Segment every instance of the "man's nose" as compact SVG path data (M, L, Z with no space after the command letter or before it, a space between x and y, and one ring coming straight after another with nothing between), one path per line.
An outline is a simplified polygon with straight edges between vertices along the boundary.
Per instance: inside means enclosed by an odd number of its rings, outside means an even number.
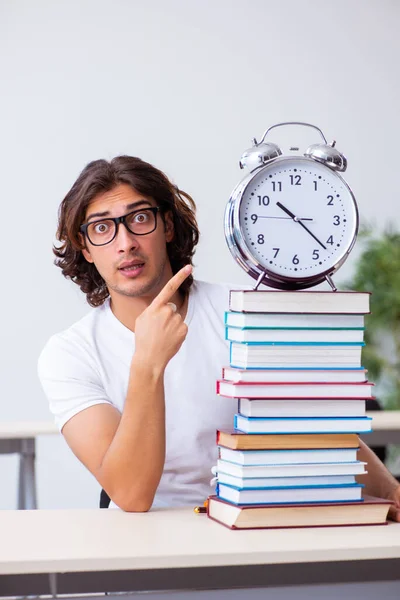
M119 223L116 238L115 238L117 246L118 251L126 251L133 248L137 248L139 245L137 236L129 231L123 223Z

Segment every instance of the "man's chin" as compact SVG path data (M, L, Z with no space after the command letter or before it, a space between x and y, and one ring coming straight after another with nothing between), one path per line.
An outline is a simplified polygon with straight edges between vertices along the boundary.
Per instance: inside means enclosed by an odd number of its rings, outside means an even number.
M120 281L112 285L108 285L109 290L116 294L123 296L132 298L144 296L154 295L158 294L161 277L154 277L151 279L142 275L122 282Z
M153 287L151 283L148 283L136 281L130 283L123 286L120 285L110 288L114 294L116 294L127 297L139 297L148 295L151 291Z

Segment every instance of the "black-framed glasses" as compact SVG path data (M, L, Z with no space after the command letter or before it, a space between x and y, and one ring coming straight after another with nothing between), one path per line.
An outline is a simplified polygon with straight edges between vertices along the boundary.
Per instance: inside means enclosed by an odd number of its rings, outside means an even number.
M158 207L145 207L147 208L138 209L120 217L112 218L111 217L89 222L80 226L80 230L88 239L91 244L95 246L100 246L108 244L116 237L119 224L122 222L128 231L136 235L146 235L153 232L157 226L157 212L161 209Z

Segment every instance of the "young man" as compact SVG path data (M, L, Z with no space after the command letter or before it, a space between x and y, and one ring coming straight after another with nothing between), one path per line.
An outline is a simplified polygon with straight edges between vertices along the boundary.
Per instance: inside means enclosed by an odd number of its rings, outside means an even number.
M162 172L138 158L120 156L109 162L102 160L92 162L84 169L61 204L57 236L61 246L54 249L62 273L80 286L94 310L77 323L49 340L39 359L39 376L57 423L72 451L96 478L116 506L128 511L148 511L152 505L165 506L194 505L205 499L210 493L211 468L216 461L215 429L231 428L236 407L232 400L215 396L215 383L229 359L228 345L224 338L223 315L228 306L229 286L193 281L191 261L199 237L193 200L174 186ZM391 513L400 520L400 486L368 447L363 444L358 457L367 461L369 474L363 478L368 493L396 500L399 510Z

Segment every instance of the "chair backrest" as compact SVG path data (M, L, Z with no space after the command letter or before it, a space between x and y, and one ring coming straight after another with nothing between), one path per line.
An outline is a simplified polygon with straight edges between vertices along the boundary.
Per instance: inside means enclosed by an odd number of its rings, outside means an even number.
M108 508L111 501L110 497L108 495L103 488L101 491L100 498L100 502L99 507L102 508Z

